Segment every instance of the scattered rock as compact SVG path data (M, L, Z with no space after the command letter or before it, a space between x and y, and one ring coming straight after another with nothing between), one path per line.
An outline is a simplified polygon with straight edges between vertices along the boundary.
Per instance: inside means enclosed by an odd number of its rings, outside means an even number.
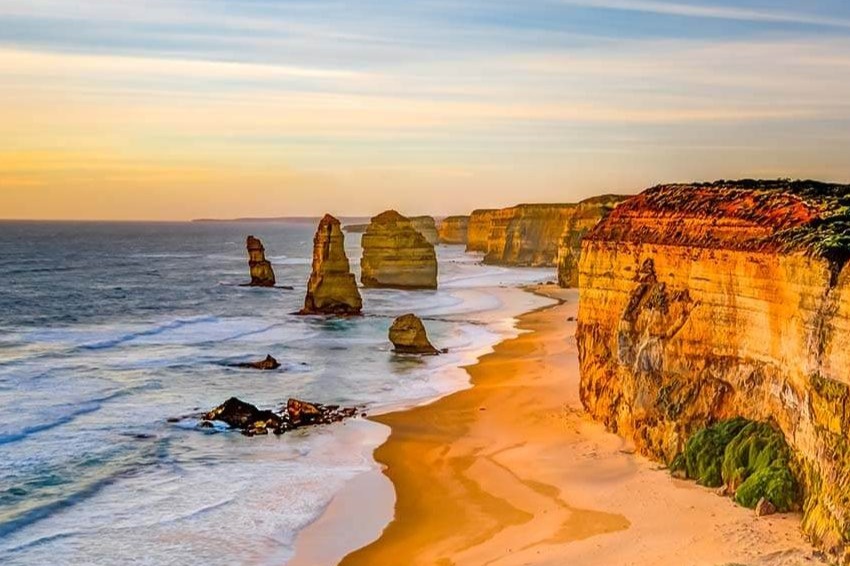
M763 497L758 502L755 508L755 513L757 517L767 516L775 514L777 510L776 506L769 501Z
M265 258L264 247L261 241L250 234L247 238L247 247L249 258L249 266L251 278L250 286L265 287L274 287L276 282L275 275L270 262Z
M318 227L314 240L312 271L308 284L304 307L299 314L326 314L346 316L360 314L362 310L362 299L354 276L350 271L350 264L345 252L344 239L339 220L330 215L325 215Z
M409 354L435 355L440 352L428 341L426 330L421 320L413 314L406 314L394 320L389 332L389 339L393 343L395 352Z
M253 405L233 397L211 411L203 415L199 426L203 428L213 427L212 421L222 422L248 436L261 435L271 432L278 435L305 426L334 423L357 415L357 408L342 408L336 405L325 406L317 403L312 403L295 399L289 399L285 407L279 412L259 409Z
M265 359L261 361L235 364L235 367L262 370L274 370L280 368L280 363L275 358L268 354Z

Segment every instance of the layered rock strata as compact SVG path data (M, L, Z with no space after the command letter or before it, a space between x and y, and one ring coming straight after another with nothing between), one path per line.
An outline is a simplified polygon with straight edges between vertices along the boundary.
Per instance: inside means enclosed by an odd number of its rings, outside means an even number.
M490 264L543 267L554 266L558 253L558 246L565 228L576 206L572 204L522 204L514 207L503 209L494 213L491 218L491 226L484 263Z
M437 349L432 345L427 336L427 332L423 323L418 317L413 314L406 314L394 320L389 331L389 339L392 343L396 352L407 354L434 355L439 353Z
M430 216L415 216L411 217L408 217L414 229L421 233L431 245L436 245L439 240L438 232L435 219Z
M792 452L792 466L804 493L803 528L817 545L847 565L850 561L850 386L850 186L803 181L722 181L709 184L656 186L620 204L582 239L579 269L580 306L576 336L581 370L581 398L590 414L633 442L641 452L670 464L694 432L719 420L737 417L771 423L781 431Z
M250 234L247 238L246 245L249 257L249 268L251 279L250 286L267 287L274 287L276 281L274 272L270 262L265 257L265 250L261 241Z
M443 219L438 227L439 243L450 245L466 245L468 241L469 216L450 216Z
M318 226L314 241L312 272L308 282L308 288L301 314L359 315L362 309L362 299L356 283L355 276L351 273L349 261L346 255L344 239L339 220L330 215L325 215Z
M472 212L469 218L467 236L466 252L487 252L490 233L493 215L499 211L492 209L479 209Z
M390 210L374 217L362 239L361 282L366 287L378 288L433 289L437 288L437 262L434 246L418 231L414 227L410 220L395 211Z
M557 255L557 264L558 282L561 287L568 288L578 287L578 262L581 252L581 242L584 235L611 212L626 197L621 195L604 195L587 199L578 203L572 211L561 235Z

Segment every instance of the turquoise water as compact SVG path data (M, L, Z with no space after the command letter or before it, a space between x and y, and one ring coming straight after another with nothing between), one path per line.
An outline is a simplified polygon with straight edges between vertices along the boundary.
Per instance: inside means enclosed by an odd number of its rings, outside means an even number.
M301 305L309 268L314 223L140 224L0 223L0 407L0 535L0 564L234 564L282 564L291 554L295 533L317 517L344 482L375 466L370 453L385 433L379 425L363 420L275 437L245 438L238 434L201 432L191 419L174 425L168 419L211 408L232 395L264 407L277 406L291 396L327 403L362 406L370 412L430 399L463 386L466 378L458 368L513 331L511 316L544 303L542 299L516 291L516 299L501 287L553 278L549 271L486 267L457 247L439 247L441 289L435 292L364 290L365 317L343 320L292 316ZM411 310L424 317L434 343L452 349L449 355L421 360L392 355L385 335L393 317ZM249 233L262 238L280 283L296 290L241 288L248 279L244 240ZM271 353L284 365L275 373L229 368L230 363L264 358ZM347 236L347 246L355 271L360 253L358 235Z

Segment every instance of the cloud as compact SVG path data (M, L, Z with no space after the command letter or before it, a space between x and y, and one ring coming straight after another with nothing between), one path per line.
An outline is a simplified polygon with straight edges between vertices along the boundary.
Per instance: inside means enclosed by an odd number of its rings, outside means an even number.
M648 0L560 0L561 4L584 7L648 13L654 14L753 22L799 24L838 28L850 28L850 20L836 17L826 17L802 13L776 10L770 11L728 6L689 4Z

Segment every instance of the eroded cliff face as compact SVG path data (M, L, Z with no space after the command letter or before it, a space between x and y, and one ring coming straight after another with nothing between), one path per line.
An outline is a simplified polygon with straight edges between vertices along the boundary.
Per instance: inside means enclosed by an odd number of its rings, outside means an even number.
M555 265L560 238L568 221L577 206L573 204L523 204L500 210L493 214L487 252L484 262L490 264L545 267Z
M689 436L707 424L736 416L772 423L781 430L794 453L794 468L804 491L804 529L816 544L848 564L850 535L850 269L846 265L850 250L850 187L806 182L741 182L655 187L621 204L583 238L579 266L580 307L576 337L579 349L582 400L591 415L634 442L641 452L668 463L680 452Z
M390 210L374 217L362 238L361 282L366 287L378 287L424 289L433 289L437 287L437 262L434 247L413 225L410 220L395 211Z
M442 220L438 228L439 242L443 244L452 245L464 245L468 243L469 216L449 216Z
M619 195L604 195L584 200L577 204L569 218L560 237L557 256L557 264L558 282L561 287L568 288L578 287L578 262L581 252L581 242L583 238L599 221L605 217L621 202L627 197Z
M435 220L432 216L414 216L408 218L415 230L419 231L431 245L436 245L439 240L438 232Z
M356 283L355 277L350 271L350 264L345 251L343 234L339 220L330 215L325 215L319 224L314 239L312 270L305 299L305 305L300 314L358 315L362 309L362 299Z
M487 252L493 214L499 211L491 209L480 209L473 211L469 217L467 235L467 252Z
M264 254L265 250L261 241L250 234L246 241L246 245L249 258L249 270L251 278L250 286L267 287L274 287L276 282L274 272L271 264L266 258Z

